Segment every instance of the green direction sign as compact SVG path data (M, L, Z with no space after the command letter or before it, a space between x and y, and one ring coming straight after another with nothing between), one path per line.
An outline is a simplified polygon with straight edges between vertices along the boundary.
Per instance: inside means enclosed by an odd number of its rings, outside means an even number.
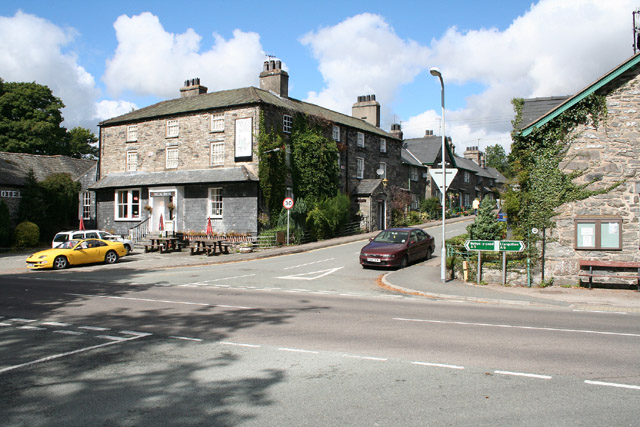
M470 251L505 251L522 252L525 248L524 242L520 241L511 241L503 240L499 241L477 240L467 240L465 243L465 248Z

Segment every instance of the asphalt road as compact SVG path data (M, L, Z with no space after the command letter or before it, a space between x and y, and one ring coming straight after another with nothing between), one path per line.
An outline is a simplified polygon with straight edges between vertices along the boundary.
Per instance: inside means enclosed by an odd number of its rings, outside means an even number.
M384 271L361 269L354 257L362 242L288 256L233 264L148 271L104 268L48 273L6 275L0 278L0 411L3 425L358 425L638 425L637 408L640 401L640 318L637 314L587 313L552 307L523 307L460 303L399 295L376 285Z

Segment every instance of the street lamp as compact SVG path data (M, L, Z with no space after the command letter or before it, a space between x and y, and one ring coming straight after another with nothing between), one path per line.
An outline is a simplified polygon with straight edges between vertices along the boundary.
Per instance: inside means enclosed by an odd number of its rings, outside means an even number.
M446 263L445 232L445 220L446 214L445 210L446 202L446 171L445 160L446 156L445 145L445 106L444 83L442 74L438 68L434 67L430 69L430 74L439 78L441 86L441 95L442 117L441 127L442 143L442 153L441 157L442 167L442 225L442 239L441 262L441 281L445 282Z

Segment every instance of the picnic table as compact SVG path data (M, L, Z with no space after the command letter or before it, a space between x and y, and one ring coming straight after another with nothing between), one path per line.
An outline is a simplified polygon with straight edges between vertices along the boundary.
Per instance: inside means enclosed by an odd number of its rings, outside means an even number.
M192 246L190 247L191 255L195 255L205 253L209 256L224 253L229 255L229 246L232 246L229 242L221 240L207 239L198 239L192 241Z
M155 237L149 238L151 244L145 245L145 252L158 251L161 253L166 253L176 251L181 251L182 247L184 246L181 239L176 236L170 236L168 237Z

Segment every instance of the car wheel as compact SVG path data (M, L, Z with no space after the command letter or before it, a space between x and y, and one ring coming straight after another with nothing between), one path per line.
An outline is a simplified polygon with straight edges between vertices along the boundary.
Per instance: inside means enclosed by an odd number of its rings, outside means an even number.
M114 263L118 260L118 256L116 252L114 251L108 251L105 257L105 263L109 264L113 264Z
M429 247L429 249L427 249L427 254L426 252L425 260L429 260L432 256L432 251Z
M129 255L131 252L131 247L127 244L124 245L124 246L126 250L126 254L124 255Z
M68 265L68 261L66 257L62 256L59 256L54 259L53 266L53 268L58 270L61 269L65 269Z
M400 269L406 268L408 265L408 257L405 255L402 259L400 265Z

